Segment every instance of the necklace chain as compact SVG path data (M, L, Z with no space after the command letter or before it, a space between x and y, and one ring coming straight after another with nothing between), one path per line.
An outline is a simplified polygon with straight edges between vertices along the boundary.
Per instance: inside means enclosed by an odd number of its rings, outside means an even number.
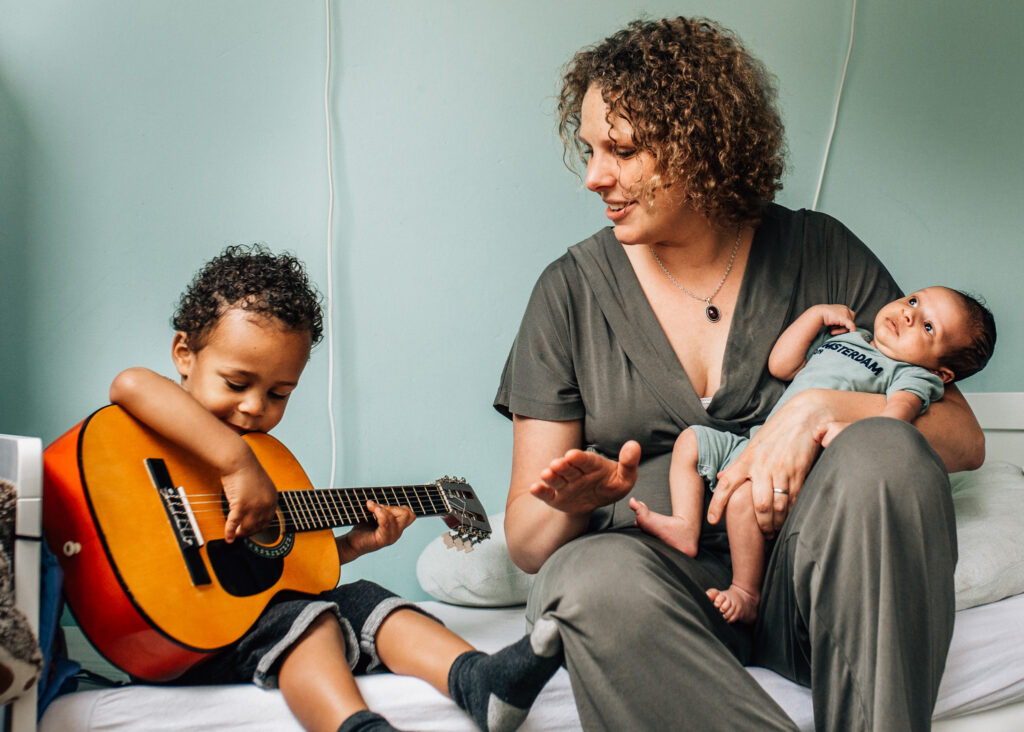
M712 293L706 297L702 297L690 291L677 281L665 266L653 247L647 246L658 266L675 287L689 296L706 303L705 313L709 321L716 322L721 318L719 309L711 304L711 300L718 294L732 269L741 239L742 227L737 230L736 239L725 271L720 281Z

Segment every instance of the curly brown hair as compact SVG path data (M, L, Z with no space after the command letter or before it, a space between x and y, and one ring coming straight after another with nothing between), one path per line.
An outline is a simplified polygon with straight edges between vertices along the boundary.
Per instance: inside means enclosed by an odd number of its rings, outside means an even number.
M784 128L775 104L775 82L762 63L747 52L734 34L711 20L680 18L650 21L637 20L596 45L580 50L566 66L559 98L559 132L565 147L567 166L573 150L583 163L586 155L579 138L582 99L591 86L597 85L612 114L621 116L632 125L635 146L652 154L657 164L657 173L644 185L647 198L656 188L680 185L689 204L719 224L757 223L764 207L780 189L785 155Z
M287 253L276 255L261 244L228 246L197 273L180 299L172 320L175 330L185 332L188 346L195 352L203 347L209 334L226 310L235 307L278 319L291 329L309 332L312 346L322 340L323 322L320 294L309 280L302 261Z

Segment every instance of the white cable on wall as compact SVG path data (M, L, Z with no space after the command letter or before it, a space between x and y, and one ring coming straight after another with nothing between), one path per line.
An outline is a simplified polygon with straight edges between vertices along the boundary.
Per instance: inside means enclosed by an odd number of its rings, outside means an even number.
M330 99L332 60L332 21L330 0L325 0L326 40L326 63L324 89L324 101L326 124L326 159L329 197L326 244L326 335L328 355L327 405L330 439L330 477L327 487L334 487L337 467L337 441L334 411L334 356L333 297L333 242L335 194L332 149L332 119Z
M844 63L839 87L836 97L832 120L818 180L811 209L817 210L819 200L828 163L831 145L834 137L837 124L840 103L847 74L848 67L853 48L857 0L853 0L852 5L849 39L847 51Z

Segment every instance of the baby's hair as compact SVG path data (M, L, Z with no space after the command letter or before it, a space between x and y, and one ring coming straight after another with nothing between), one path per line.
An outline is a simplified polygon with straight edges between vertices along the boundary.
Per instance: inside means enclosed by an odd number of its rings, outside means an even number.
M942 364L954 373L954 381L958 381L974 374L983 369L993 354L996 338L996 328L993 315L980 298L959 290L951 290L960 297L965 309L971 343L952 352L944 359Z
M310 282L301 259L286 253L276 255L262 244L229 246L199 270L180 299L172 320L174 329L185 333L189 348L196 352L203 347L211 330L225 311L232 307L278 319L291 329L309 332L312 346L322 340L323 322L320 294Z

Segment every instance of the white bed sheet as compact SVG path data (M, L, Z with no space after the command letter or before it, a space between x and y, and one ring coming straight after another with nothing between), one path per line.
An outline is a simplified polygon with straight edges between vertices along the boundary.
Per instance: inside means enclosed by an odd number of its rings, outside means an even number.
M85 732L90 729L111 732L231 731L302 732L278 692L263 691L249 685L212 687L163 687L137 686L78 692L55 700L40 723L39 732ZM934 719L943 720L999 707L1024 698L1024 595L957 613L954 634ZM425 682L412 678L384 674L359 678L359 685L371 708L384 714L393 725L406 730L468 732L477 729L467 716ZM517 639L524 631L523 608L473 609L427 601L422 604L482 650L493 651ZM567 674L563 668L545 688L521 730L525 732L580 729ZM806 732L813 730L810 691L765 669L751 668L751 673ZM977 726L964 726L956 720L937 724L935 729L1024 729L1024 703L1000 710L1004 726L994 727L991 717Z

